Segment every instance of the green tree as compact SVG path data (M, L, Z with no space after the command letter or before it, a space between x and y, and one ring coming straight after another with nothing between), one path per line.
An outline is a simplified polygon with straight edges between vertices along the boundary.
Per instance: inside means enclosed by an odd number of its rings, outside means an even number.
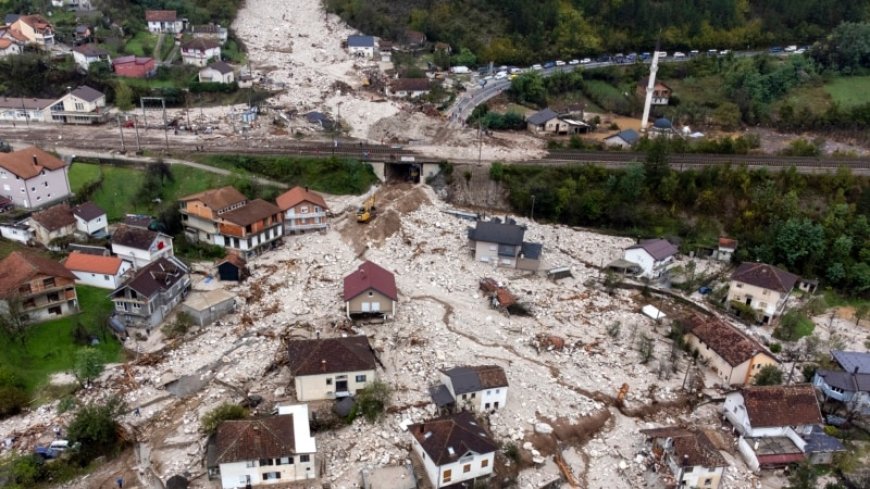
M104 369L104 361L102 353L97 349L89 347L85 347L76 351L72 371L76 378L83 387L89 385L91 381L100 375Z
M248 417L248 410L239 405L230 403L223 403L205 414L201 420L200 430L208 436L215 433L219 425L225 421L244 419Z
M351 420L361 415L365 417L369 422L373 423L382 417L386 408L390 401L393 392L387 383L377 380L357 392L354 397L354 406L353 410L349 416Z
M19 413L22 409L29 401L29 397L25 388L25 384L18 375L7 366L0 366L0 419Z
M537 72L528 72L518 76L511 81L511 91L519 103L527 103L542 106L546 105L547 101L547 96L543 78Z
M812 465L807 461L805 461L795 466L789 478L789 484L786 489L816 489L817 485L818 475L813 465Z
M5 299L6 306L5 310L0 311L0 327L8 336L21 345L21 347L26 347L26 335L28 326L27 317L22 311L22 298L13 293Z
M814 60L824 67L832 70L850 73L863 67L870 66L870 23L845 22L836 27L826 39L820 42L811 49L810 54Z
M868 313L870 313L870 303L864 302L858 304L855 308L854 316L856 320L856 326L858 326L861 320L867 317Z
M782 384L783 374L781 370L775 365L766 365L754 376L754 385L763 386L774 385L778 385Z
M458 66L467 66L471 67L476 66L477 62L477 58L475 54L467 47L462 47L457 55L453 55L452 64Z
M739 106L732 102L722 102L713 112L713 117L715 121L723 130L730 131L736 129L740 124L742 115Z
M658 193L659 184L670 173L669 158L669 141L663 137L658 137L653 139L647 151L644 166L648 184L651 191Z
M114 453L120 444L117 419L126 409L124 402L119 397L111 397L103 404L90 404L80 408L67 428L70 443L79 444L79 448L76 452L76 457L79 463L84 466L97 457Z
M801 312L793 309L782 316L779 327L774 332L774 336L786 341L796 341L803 337L811 335L814 329L814 323L806 315Z
M115 104L118 108L120 110L124 112L128 111L134 108L133 101L133 94L131 88L122 80L117 80L115 86Z

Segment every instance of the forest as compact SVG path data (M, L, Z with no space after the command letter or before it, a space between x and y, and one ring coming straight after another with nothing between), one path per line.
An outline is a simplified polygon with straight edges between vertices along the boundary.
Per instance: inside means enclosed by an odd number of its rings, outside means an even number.
M528 64L548 59L575 57L628 50L651 51L658 38L663 49L746 49L750 47L765 48L775 44L808 44L821 39L841 22L866 20L870 14L870 0L663 0L652 2L645 0L543 0L532 2L525 0L410 0L399 2L388 0L324 0L328 9L342 16L349 24L365 33L400 40L406 29L424 32L430 41L448 43L457 54L465 47L480 61L501 64Z
M723 232L739 241L737 261L756 260L779 265L802 276L821 279L827 284L866 297L870 292L870 188L866 178L854 176L845 168L833 174L805 176L792 169L777 173L736 166L711 167L698 171L675 172L668 168L669 143L664 139L649 142L646 162L620 171L593 166L548 167L492 164L490 176L508 189L510 202L515 211L530 216L534 204L534 217L540 220L607 229L638 238L655 237L677 237L684 252L712 247Z

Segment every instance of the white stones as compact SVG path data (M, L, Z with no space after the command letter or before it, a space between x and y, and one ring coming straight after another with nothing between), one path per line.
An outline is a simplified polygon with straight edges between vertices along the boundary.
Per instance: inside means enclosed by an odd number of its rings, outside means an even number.
M553 427L547 423L539 422L534 425L535 433L540 434L547 435L553 433Z

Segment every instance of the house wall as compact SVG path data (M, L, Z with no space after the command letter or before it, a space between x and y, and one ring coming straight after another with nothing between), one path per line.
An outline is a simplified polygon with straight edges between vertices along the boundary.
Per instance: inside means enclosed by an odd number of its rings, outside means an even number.
M186 50L182 49L182 56L184 64L190 64L195 66L206 67L211 59L220 59L221 55L221 51L220 47L213 48L202 51L195 49Z
M351 55L360 56L367 58L373 58L374 54L374 47L348 47L348 50Z
M724 468L720 467L710 468L702 466L694 466L683 468L681 481L684 484L679 487L692 488L717 489L724 473Z
M812 382L815 387L828 399L833 399L841 402L845 404L847 409L857 411L865 415L870 415L870 392L864 391L843 391L832 387L827 383L823 377L816 373Z
M19 301L21 305L19 309L22 314L27 316L26 323L36 323L78 312L79 308L74 280L63 277L53 277L40 274L28 282L21 284L17 290L13 292L15 296L14 300ZM8 303L4 299L0 312L8 312ZM46 280L54 279L54 284L46 284Z
M516 268L521 270L536 271L540 269L540 259L533 259L518 257L516 261Z
M760 468L760 464L758 459L756 456L754 451L747 441L741 436L738 440L738 449L746 464L749 469L754 472L758 472Z
M118 271L115 275L110 275L81 271L71 271L77 278L76 283L113 290L122 285L124 273L132 269L132 265L128 262L122 261Z
M76 230L87 235L92 235L100 231L107 231L107 219L105 214L104 214L90 221L87 221L78 216L74 216L76 221Z
M353 314L367 312L381 312L393 315L395 312L395 304L390 298L373 289L368 289L350 300L346 302L346 310L347 314ZM365 307L368 303L368 308Z
M62 99L63 106L63 110L69 112L93 112L100 108L105 107L106 103L105 96L100 97L94 101L90 102L70 94L66 96Z
M755 375L766 365L778 365L776 360L763 353L756 354L754 358L746 361L737 366L732 366L726 361L716 352L692 333L688 333L683 337L689 347L697 350L701 358L708 362L708 366L726 383L732 385L743 385L752 381ZM747 372L752 364L752 373L747 380Z
M28 229L23 229L20 227L13 225L0 225L0 235L3 238L22 243L27 244L34 239L33 233Z
M439 467L435 465L434 461L426 455L425 451L415 437L413 435L411 438L412 441L411 445L412 449L422 461L424 466L427 478L434 487L439 487L439 473L440 475Z
M416 438L412 436L412 448L422 460L429 480L433 487L438 488L447 486L478 477L488 476L492 474L494 462L494 452L483 454L474 454L466 460L440 466L435 465L434 461L427 455ZM445 481L444 476L447 471L451 471L449 481ZM469 471L464 473L464 466L469 465ZM486 461L486 467L482 467L484 461Z
M113 65L115 73L119 76L123 77L138 78L146 78L152 75L156 70L155 63L153 59L144 64L141 64L134 62Z
M52 231L50 231L39 223L31 219L31 228L35 232L35 240L47 247L49 247L49 243L53 240L59 238L73 235L76 229L75 224L68 225Z
M234 73L232 72L224 74L216 70L209 68L200 71L198 75L198 79L200 83L204 83L208 82L215 83L224 83L226 84L233 83L234 79Z
M112 298L115 305L115 312L126 325L150 328L158 326L174 307L181 302L190 286L190 277L186 275L168 290L160 291L149 298L141 296L135 299L131 297L129 288L125 289L125 296Z
M11 55L16 55L21 54L22 50L21 46L13 42L8 47L4 49L0 49L0 57L5 57Z
M631 148L632 145L621 138L617 137L612 137L605 139L605 145L612 147L619 147L625 149Z
M624 259L640 265L643 270L641 277L651 278L651 279L660 277L666 270L669 265L674 261L672 255L662 260L656 260L645 250L641 248L624 250Z
M285 232L302 232L313 229L322 229L328 227L328 220L326 216L326 210L315 204L305 201L287 209L284 213L284 226Z
M177 20L173 22L162 22L148 21L148 28L150 32L155 33L165 32L166 33L176 33L181 32L183 28L183 24L181 20Z
M243 228L236 226L229 226L222 223L220 227L221 234L214 236L215 244L237 252L242 257L246 259L257 255L266 247L280 238L283 234L282 230L283 228L278 219L274 219L272 222L277 223L268 228L263 228L262 221L253 225L251 233L246 233ZM239 233L245 237L235 236ZM226 235L228 230L231 235Z
M246 461L224 464L220 464L221 484L223 489L245 489L249 477L251 485L257 485L266 486L294 481L316 478L316 467L315 454L292 454L293 463L286 463L278 465L261 465L259 460ZM281 478L266 480L265 473L279 472ZM301 455L308 455L308 462L300 462ZM273 461L280 461L280 459L273 459Z
M180 309L191 316L196 324L200 326L205 326L212 323L234 310L236 303L234 297L213 305L207 309L201 310L195 309L182 302Z
M766 316L771 320L780 314L787 298L789 294L783 294L777 291L766 289L760 287L735 280L731 280L729 287L727 299L728 302L737 301L745 304L748 298L751 300L749 305Z
M341 376L345 376L348 383L348 393L355 394L357 390L364 388L376 379L375 370L366 370L364 371L329 373L317 375L296 376L294 379L297 399L301 402L315 400L335 399L336 380ZM356 381L356 377L364 374L365 380L360 382Z
M22 179L6 169L0 168L0 188L2 188L2 195L9 197L15 206L26 208L40 207L63 199L69 196L71 192L68 183L68 165L58 170L45 169L38 175L27 180Z
M475 259L482 262L496 264L502 267L515 268L517 264L518 247L515 248L514 255L513 257L507 256L498 256L498 245L499 244L481 241L474 241Z
M149 250L142 250L112 243L112 253L124 260L131 262L136 270L164 256L173 256L174 252L171 238L163 235L159 235ZM164 244L161 250L160 243Z

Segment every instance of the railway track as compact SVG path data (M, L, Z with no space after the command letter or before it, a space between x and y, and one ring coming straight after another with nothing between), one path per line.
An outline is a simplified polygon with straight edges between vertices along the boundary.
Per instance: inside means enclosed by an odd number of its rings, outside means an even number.
M688 167L701 167L723 165L745 165L749 167L761 167L781 169L794 166L798 168L827 170L845 167L855 170L870 171L870 158L836 158L794 157L774 155L732 155L710 154L670 154L669 159L671 166L677 169ZM610 166L626 166L632 163L645 161L646 155L642 153L563 151L551 151L544 159L528 161L531 165L537 162L561 164L580 163L601 163Z

